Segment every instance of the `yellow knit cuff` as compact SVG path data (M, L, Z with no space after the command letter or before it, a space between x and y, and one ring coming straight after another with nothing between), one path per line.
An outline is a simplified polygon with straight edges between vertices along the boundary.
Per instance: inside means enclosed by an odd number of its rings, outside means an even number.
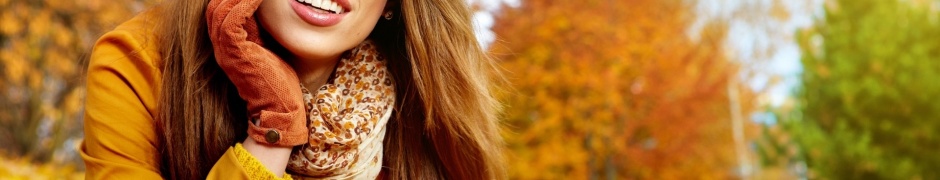
M234 153L238 161L243 167L248 175L250 179L278 180L293 180L289 174L285 173L283 178L278 178L263 165L243 147L241 143L237 143L234 149Z

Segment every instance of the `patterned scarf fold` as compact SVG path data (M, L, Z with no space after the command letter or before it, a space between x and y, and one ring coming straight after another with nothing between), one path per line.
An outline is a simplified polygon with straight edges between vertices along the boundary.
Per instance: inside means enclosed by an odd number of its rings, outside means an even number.
M290 157L287 170L299 179L313 178L320 179L375 179L381 170L385 127L390 117L395 102L395 90L392 78L386 67L385 58L378 53L373 42L368 39L355 48L345 53L340 60L331 79L312 95L306 88L302 88L308 117L309 143L295 148Z

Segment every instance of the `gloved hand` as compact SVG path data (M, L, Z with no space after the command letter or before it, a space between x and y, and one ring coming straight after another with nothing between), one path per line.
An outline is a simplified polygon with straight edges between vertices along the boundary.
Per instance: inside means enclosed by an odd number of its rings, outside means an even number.
M263 142L279 146L293 146L308 143L308 130L306 126L306 114L304 110L304 102L299 80L292 67L269 50L263 47L258 26L254 14L263 0L211 0L206 11L206 15L210 39L212 43L216 60L219 65L236 87L240 97L246 101L250 115L249 137L258 142Z

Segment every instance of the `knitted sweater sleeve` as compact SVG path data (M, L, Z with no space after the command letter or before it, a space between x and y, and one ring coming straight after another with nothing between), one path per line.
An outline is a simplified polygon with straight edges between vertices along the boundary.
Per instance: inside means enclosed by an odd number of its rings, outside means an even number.
M277 177L264 166L239 143L235 146L229 149L217 163L210 172L208 178L211 179L248 179L257 180L261 179L268 180L292 180L291 176L285 173L284 177L280 178ZM238 172L245 172L243 173L234 173L230 171L236 168Z

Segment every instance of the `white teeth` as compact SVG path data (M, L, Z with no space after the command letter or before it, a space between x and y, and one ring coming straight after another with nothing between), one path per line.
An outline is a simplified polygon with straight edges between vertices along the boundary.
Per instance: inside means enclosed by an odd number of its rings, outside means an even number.
M296 1L304 3L306 3L312 6L323 10L332 11L333 13L340 14L345 12L345 9L341 6L331 0L296 0Z

